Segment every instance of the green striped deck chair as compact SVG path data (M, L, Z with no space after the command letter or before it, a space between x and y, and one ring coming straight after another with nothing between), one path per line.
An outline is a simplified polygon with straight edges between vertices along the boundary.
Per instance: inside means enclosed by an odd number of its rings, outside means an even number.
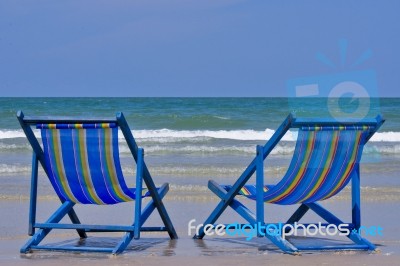
M240 177L233 185L220 185L213 181L209 180L209 188L222 200L203 224L212 227L227 207L231 207L249 223L241 224L242 228L257 228L259 237L264 236L268 238L282 250L288 253L297 254L302 250L352 249L375 250L375 246L358 233L361 225L360 212L360 163L363 147L385 121L380 115L373 119L367 119L360 121L345 120L340 122L327 119L306 119L296 118L291 113L265 145L257 147L257 155ZM342 229L343 233L355 244L330 245L296 246L287 240L283 235L290 234L294 227L305 214L310 209L327 222L322 224L311 224L313 229L318 225L324 228L328 226ZM264 185L264 161L283 136L291 128L298 128L298 134L292 159L286 173L276 185ZM318 202L332 197L340 192L351 180L352 187L352 219L351 223L345 223L321 206ZM299 204L297 211L284 223L264 223L264 203L287 205ZM245 205L235 198L238 194L256 202L256 214L249 210ZM202 239L205 235L203 226L194 237ZM247 183L254 173L256 181L254 185Z
M34 249L51 250L109 252L116 254L123 252L133 238L139 239L141 231L166 231L172 240L178 237L163 204L162 200L169 188L168 182L157 188L144 161L144 150L138 147L129 127L122 113L117 113L116 118L108 119L85 119L38 117L25 117L23 113L19 110L17 117L33 149L29 225L29 233L32 237L21 249L21 253L26 253ZM103 225L81 224L73 208L75 204L111 205L135 200L134 209L134 223L129 225ZM73 246L53 245L40 245L41 241L54 229L75 229L81 238L86 238L88 232L125 232L124 236L115 247L92 247L84 245ZM42 165L43 169L62 204L45 223L36 223L36 213L38 178L38 162ZM126 183L123 175L119 157L118 130L122 131L136 164L136 188L130 188ZM148 227L142 226L156 208L160 215L164 226L158 227ZM36 127L40 132L42 146L33 133L32 127ZM148 204L142 209L142 200L145 196L151 198ZM59 223L66 214L70 217L71 223Z

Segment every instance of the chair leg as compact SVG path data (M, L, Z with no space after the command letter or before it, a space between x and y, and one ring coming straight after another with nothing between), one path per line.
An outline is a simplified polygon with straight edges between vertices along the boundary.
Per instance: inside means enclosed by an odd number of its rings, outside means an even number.
M214 192L217 196L221 198L221 200L203 224L204 225L210 224L214 224L221 215L230 204L233 200L232 206L237 209L248 209L246 208L240 208L239 204L243 205L237 201L233 201L235 195L230 196L232 197L227 197L228 194L219 184L212 180L209 180L208 185L209 189ZM256 220L255 214L242 212L241 216L247 220L247 221ZM196 233L193 238L196 239L202 239L205 235L204 230L204 226L200 227L197 235Z
M299 221L307 212L309 209L309 207L307 205L303 204L302 203L299 207L292 215L287 221L286 224L294 224L294 223ZM287 230L289 230L288 228Z
M136 159L137 164L136 183L136 191L135 196L136 194L134 217L134 238L139 240L140 236L140 228L142 223L141 218L142 197L141 196L143 184L143 168L144 156L144 152L143 148L138 148L137 157L137 161Z
M140 231L140 229L149 217L156 207L155 208L154 200L150 200L150 201L139 215L141 219L136 219L136 216L135 219L136 223L134 223L135 228L135 232L127 232L122 239L114 249L112 252L113 255L116 255L122 253L126 248L132 240L133 238L138 239L135 235L136 230ZM169 189L169 187L167 183L165 183L158 189L158 193L160 197L162 200L167 193ZM140 220L140 224L136 224L138 220Z
M39 244L47 235L52 229L47 228L45 229L41 229L36 232L31 238L20 250L21 253L26 253L29 251L32 246L35 246ZM59 208L46 222L47 224L50 223L58 223L65 215L71 211L73 206L74 206L74 203L67 201L62 204Z
M178 236L171 220L162 201L161 200L160 196L157 192L156 186L155 185L145 164L143 164L143 181L144 179L146 185L149 190L155 206L156 207L163 222L166 228L171 239L176 239L179 237Z
M114 249L113 248L112 254L115 255L122 253L126 248L129 244L133 238L134 237L134 233L132 232L127 232L122 239Z
M32 237L35 232L35 230L34 225L36 221L36 216L37 196L37 192L38 172L38 159L36 153L33 153L32 160L31 184L30 197L29 218L29 222L28 235Z
M287 221L286 224L294 224L294 223L299 221L306 213L309 209L308 205L302 204L300 206L292 215ZM289 228L285 231L289 230Z
M294 255L298 255L300 254L298 249L295 246L285 239L284 239L280 236L276 234L272 235L267 233L267 234L264 235L274 244L279 248L286 253Z
M322 218L328 222L328 223L335 224L343 224L343 221L342 221L320 205L321 204L313 203L307 203L306 205ZM362 238L360 234L355 231L357 230L352 230L348 236L347 237L353 241L355 243L361 245L367 245L369 250L374 250L376 249L375 245L370 242L364 238Z
M68 215L72 223L76 224L80 224L80 221L76 213L72 207L71 209L68 213ZM77 232L81 239L82 238L87 238L87 234L86 234L85 230L81 229L77 229Z
M230 203L228 205L232 208L248 222L252 224L258 223L257 222L257 218L247 207L237 200L236 199L232 199ZM227 194L227 191L214 181L211 180L209 183L209 189L221 199L222 199L223 201Z
M47 220L45 224L50 224L57 223L66 215L72 213L76 215L73 209L74 203L70 202L64 202L58 210ZM47 235L53 228L39 229L21 249L20 252L23 253L27 253L32 248L38 245ZM124 251L134 237L134 232L127 232L115 248L111 250L112 254L118 254ZM154 200L150 200L139 216L141 223L138 225L140 230L142 226L156 208ZM169 187L167 183L164 184L157 190L160 200L164 198L168 191ZM90 251L101 251L103 252L109 249L80 248L79 250ZM161 231L166 231L165 227L161 227L154 230ZM76 219L73 223L80 224L79 220L75 215ZM70 247L69 249L65 248L65 250L77 250L77 248L71 249ZM80 231L85 232L85 229L78 229L78 233ZM43 249L45 248L41 247Z
M233 198L228 205L232 208L241 216L248 222L253 225L258 224L265 224L257 221L257 217L245 206L237 200ZM283 251L287 253L295 255L298 254L298 249L288 241L284 239L279 235L275 234L269 234L265 231L265 237L266 237ZM218 184L214 181L210 181L209 186L210 190L214 192L217 196L221 198L223 203L228 191L225 190ZM200 239L200 230L199 235L195 235L194 238ZM207 222L203 224L208 224ZM204 234L204 230L202 233Z
M351 188L352 192L352 222L355 227L356 231L360 228L361 224L360 205L360 184L359 165L356 165L356 170L351 179L352 184Z

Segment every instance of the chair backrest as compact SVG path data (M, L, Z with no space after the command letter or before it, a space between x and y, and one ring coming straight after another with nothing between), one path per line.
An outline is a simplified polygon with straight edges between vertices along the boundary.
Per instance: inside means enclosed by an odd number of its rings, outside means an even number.
M360 161L363 147L367 140L367 135L375 128L367 126L309 126L299 128L297 141L292 160L286 173L282 180L270 189L264 198L264 201L279 204L289 204L314 202L332 197L344 188L354 174L358 174Z
M118 127L117 123L82 123L78 124L70 123L65 123L61 124L37 124L36 127L41 130L41 134L43 145L45 167L52 185L60 198L71 202L86 204L113 204L121 202L132 201L135 197L134 192L129 189L126 184L123 176L119 158L118 139Z

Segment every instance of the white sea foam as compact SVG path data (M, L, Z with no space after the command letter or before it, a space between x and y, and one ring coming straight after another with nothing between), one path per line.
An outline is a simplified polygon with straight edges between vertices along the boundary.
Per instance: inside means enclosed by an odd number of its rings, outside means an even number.
M372 137L370 141L374 141L395 142L400 142L400 132L395 132L389 131L391 132L379 132L375 133L373 137Z
M385 154L400 154L400 144L392 144L390 145L385 145L381 146L373 145L369 145L364 148L364 153L368 153Z
M176 138L180 139L199 138L229 139L234 140L265 140L270 138L273 134L275 130L267 129L265 131L245 130L214 130L216 131L208 130L179 130L161 129L156 130L137 130L133 132L135 137L144 139L149 138ZM297 133L295 132L288 132L282 140L292 141L296 139Z
M28 173L31 171L31 167L28 165L24 165L16 164L18 165L12 164L0 164L0 174L5 174L22 173Z
M0 130L0 139L20 138L25 138L25 135L23 131L21 130Z
M267 128L265 131L247 130L175 130L167 129L145 130L136 130L132 131L136 139L164 142L177 142L187 140L191 140L219 139L242 140L269 140L275 131ZM400 142L400 132L378 132L372 137L371 141L378 142ZM22 130L12 130L4 129L0 131L0 139L25 138L25 135ZM287 141L295 141L297 137L297 131L288 131L282 140ZM40 137L40 133L38 130L34 130L35 136ZM119 138L123 138L122 134L119 134Z
M30 145L28 143L22 144L10 144L0 143L0 151L3 150L16 150L23 149L28 150L30 149Z
M256 149L254 145L246 146L220 146L198 145L172 146L153 145L144 146L146 154L168 154L172 153L177 154L237 154L241 155L244 154L248 154L252 155L256 153ZM271 154L285 155L289 155L293 153L294 149L294 145L288 146L283 146L277 145ZM130 152L129 148L125 145L120 145L120 152L124 154Z

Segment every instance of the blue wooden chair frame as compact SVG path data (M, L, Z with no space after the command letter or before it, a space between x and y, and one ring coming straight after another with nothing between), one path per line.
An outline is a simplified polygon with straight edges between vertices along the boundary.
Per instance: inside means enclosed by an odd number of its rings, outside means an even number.
M218 196L221 200L200 228L194 239L202 239L205 235L205 226L207 225L215 228L218 219L228 206L229 206L250 224L241 224L242 228L250 228L247 226L262 225L266 227L271 224L264 222L264 208L265 204L263 196L264 192L264 161L285 134L291 128L297 128L323 126L329 127L348 126L367 126L373 128L365 138L365 144L381 126L385 120L379 115L374 119L365 119L361 121L351 120L350 119L338 122L334 120L324 119L311 119L297 118L291 113L276 131L267 143L263 146L257 146L256 151L257 155L233 185L228 190L211 179L208 183L209 189ZM354 172L351 177L352 213L352 222L349 224L350 234L346 236L356 244L347 244L331 246L295 246L287 240L278 235L263 233L269 240L286 253L293 254L298 254L302 250L375 250L375 245L360 236L357 232L361 225L360 202L360 174L358 163ZM301 219L306 213L310 209L325 220L328 224L321 224L326 226L330 224L340 225L344 223L340 219L324 208L316 202L303 203L303 202L290 218L283 224L293 224ZM254 199L256 202L256 212L255 214L235 198L253 175L256 172L256 195Z
M162 231L166 231L171 239L177 239L177 234L173 225L163 204L162 199L170 189L168 183L163 184L160 188L156 188L149 171L144 161L144 153L142 148L139 148L125 119L121 112L117 113L116 118L104 119L81 119L50 117L25 117L22 111L18 111L17 118L27 138L33 149L30 199L29 222L29 227L28 234L33 237L20 249L20 253L26 253L34 249L50 250L75 251L111 252L113 254L118 254L123 252L133 238L140 239L140 232ZM142 210L142 196L135 200L134 211L134 223L128 226L120 225L93 225L81 224L73 208L76 203L64 200L60 197L62 204L46 222L42 223L36 223L36 217L38 174L38 163L41 164L47 176L50 177L46 167L43 149L36 138L31 127L40 124L70 124L79 123L83 124L88 123L116 123L119 128L122 132L129 148L137 165L136 186L136 195L142 195L143 180L148 190L151 198L149 203ZM53 229L75 229L81 238L87 238L86 232L126 232L120 242L113 248L80 246L62 247L43 245L38 245L49 233ZM156 208L159 213L164 226L158 227L144 227L143 225ZM73 224L61 224L60 221L67 214Z

